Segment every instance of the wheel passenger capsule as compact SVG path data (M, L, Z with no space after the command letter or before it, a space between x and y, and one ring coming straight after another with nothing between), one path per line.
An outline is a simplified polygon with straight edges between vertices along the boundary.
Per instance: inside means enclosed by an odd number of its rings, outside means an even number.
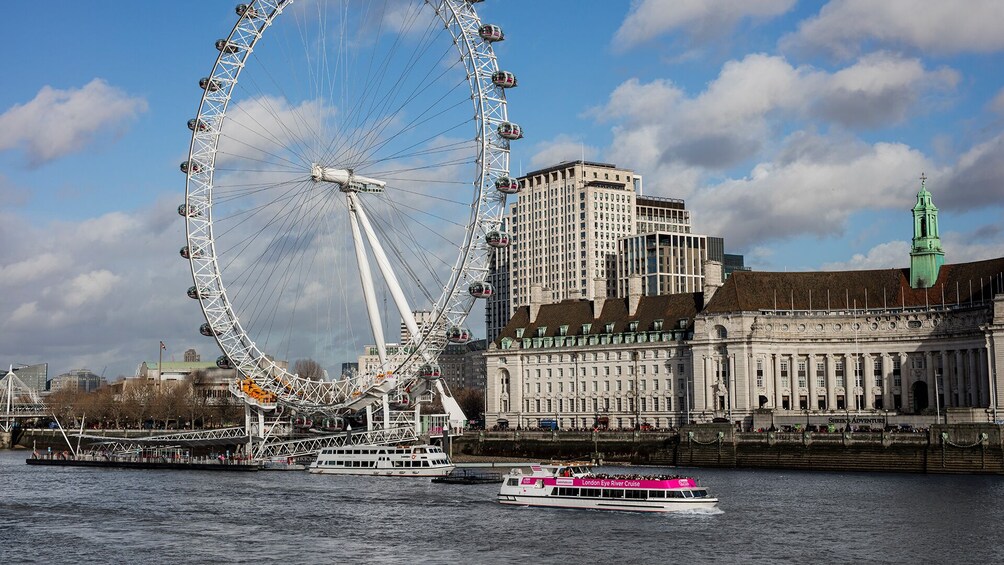
M223 369L233 369L235 368L233 364L229 358L225 355L222 355L217 358L216 363L217 367Z
M194 205L190 205L180 204L177 208L178 214L184 217L197 217L201 215L198 211Z
M234 44L229 42L225 39L220 39L215 42L216 49L222 53L230 54L234 54L239 50L238 46Z
M504 40L504 34L502 28L493 24L485 24L480 26L478 32L480 37L485 41L490 43Z
M209 92L214 92L219 90L220 86L218 82L208 77L204 77L200 79L199 84L200 88Z
M492 83L501 88L512 88L517 86L517 79L513 73L506 71L496 71L492 76Z
M194 173L198 173L202 171L202 165L195 161L185 161L180 164L180 169L183 173L188 174L189 172Z
M422 379L432 380L439 379L441 375L440 367L434 363L424 364L419 368L418 374Z
M506 232L495 230L486 234L485 239L486 243L491 247L496 248L503 248L508 246L510 242L510 237Z
M506 194L517 194L520 190L520 185L518 181L509 177L499 177L495 183L496 189Z
M498 132L500 136L508 140L515 140L520 139L524 136L521 127L517 124L509 122L503 122L498 127Z
M238 16L242 17L246 16L249 18L255 18L259 17L259 12L253 7L243 3L236 6L235 11Z
M476 298L488 298L494 294L494 288L490 283L483 281L477 281L469 285L468 291L470 295Z
M447 330L447 338L450 342L459 344L466 343L470 340L470 332L468 329L457 326L453 326Z
M203 120L194 118L187 121L187 126L189 130L195 131L204 132L208 130L209 128L208 124Z

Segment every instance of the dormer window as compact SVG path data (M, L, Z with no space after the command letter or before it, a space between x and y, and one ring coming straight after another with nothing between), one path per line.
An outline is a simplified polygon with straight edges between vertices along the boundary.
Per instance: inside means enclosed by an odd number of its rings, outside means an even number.
M582 325L582 333L583 335L587 335L590 333L591 329L591 323L587 323Z
M517 339L519 339L523 338L525 330L525 328L517 328L515 334Z
M536 337L543 337L545 336L547 331L547 327L545 326L541 326L537 328L536 333Z
M630 322L629 323L629 332L637 332L638 327L639 323L638 321L632 321Z
M605 326L605 333L609 334L613 333L614 327L614 323L607 323Z
M663 327L663 319L653 320L653 330L656 331L662 331Z
M561 325L559 328L559 336L567 336L568 327L570 327L567 325Z

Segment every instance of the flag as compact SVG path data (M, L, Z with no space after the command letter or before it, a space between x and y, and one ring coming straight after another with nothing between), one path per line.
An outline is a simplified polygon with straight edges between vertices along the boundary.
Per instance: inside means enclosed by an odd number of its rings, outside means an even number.
M162 350L166 350L166 346L164 342L162 341L160 341L160 349Z

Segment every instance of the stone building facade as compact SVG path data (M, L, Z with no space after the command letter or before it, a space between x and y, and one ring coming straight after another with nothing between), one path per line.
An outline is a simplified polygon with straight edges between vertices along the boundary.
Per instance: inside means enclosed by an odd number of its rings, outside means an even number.
M665 427L689 421L728 421L751 428L756 414L768 414L779 422L826 422L838 417L890 424L907 415L911 421L997 421L1002 385L999 367L1004 367L1004 258L944 265L937 225L937 211L923 185L914 212L914 241L910 268L861 271L788 273L736 271L724 283L721 263L706 262L703 292L643 297L638 276L631 279L627 298L574 299L547 305L539 294L516 312L486 353L487 389L486 425L536 427L542 419L555 419L561 427Z

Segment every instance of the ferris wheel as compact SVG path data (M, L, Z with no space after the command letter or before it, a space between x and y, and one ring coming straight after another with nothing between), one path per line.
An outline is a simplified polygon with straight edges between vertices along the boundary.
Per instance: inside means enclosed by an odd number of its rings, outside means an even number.
M229 35L216 41L213 71L197 83L202 93L197 115L188 121L192 143L181 169L186 177L186 199L177 211L186 219L187 244L179 253L189 261L194 283L187 293L200 304L205 320L199 332L217 342L223 354L216 364L237 370L238 380L230 387L249 404L265 408L284 405L336 414L357 410L389 395L403 397L427 389L441 376L436 360L447 343L464 343L472 337L464 321L477 301L495 293L487 278L491 252L510 243L502 223L507 195L520 190L509 174L509 143L523 136L520 126L508 120L505 91L517 85L515 75L499 67L493 45L505 38L500 26L482 23L474 7L482 0L347 0L295 3L290 0L257 0L236 6L236 22ZM291 360L308 359L329 367L359 355L366 344L376 360L352 377L329 382L298 373Z

